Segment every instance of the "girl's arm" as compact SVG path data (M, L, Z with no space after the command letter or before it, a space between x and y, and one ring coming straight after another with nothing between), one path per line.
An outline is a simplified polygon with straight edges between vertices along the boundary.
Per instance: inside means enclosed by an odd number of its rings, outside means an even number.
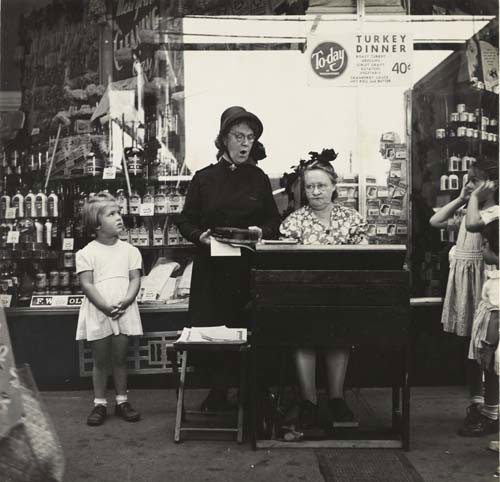
M470 189L467 183L462 189L459 196L441 208L431 217L429 222L432 227L437 228L446 228L448 224L447 221L459 208L466 204L470 196Z
M118 305L121 311L125 310L128 306L132 304L136 298L140 288L141 274L141 269L134 269L129 271L129 284L127 292L124 298Z
M93 281L93 271L84 271L79 273L80 284L83 292L85 295L91 302L93 304L108 317L112 317L117 314L118 310L116 306L109 305L104 299L96 288Z
M471 194L466 213L466 229L470 232L480 232L485 224L480 215L479 204L487 200L492 196L496 189L495 183L492 181L485 181L477 188Z

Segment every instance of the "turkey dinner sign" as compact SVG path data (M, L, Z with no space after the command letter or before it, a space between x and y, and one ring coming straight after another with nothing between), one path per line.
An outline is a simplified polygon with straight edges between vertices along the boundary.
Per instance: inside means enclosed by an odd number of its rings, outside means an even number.
M328 37L324 35L311 35L307 40L308 85L312 87L354 86L381 87L386 87L398 85L407 86L411 85L411 69L413 49L412 37L406 32L386 32L354 31L350 33L339 33Z

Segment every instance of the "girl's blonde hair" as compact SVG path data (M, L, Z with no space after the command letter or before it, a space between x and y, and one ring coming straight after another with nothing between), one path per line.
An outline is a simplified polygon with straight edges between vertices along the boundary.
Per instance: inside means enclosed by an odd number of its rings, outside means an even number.
M84 204L82 211L82 219L85 229L91 232L95 233L100 224L99 221L99 217L102 213L105 207L111 203L117 204L116 200L108 191L102 191L89 197Z

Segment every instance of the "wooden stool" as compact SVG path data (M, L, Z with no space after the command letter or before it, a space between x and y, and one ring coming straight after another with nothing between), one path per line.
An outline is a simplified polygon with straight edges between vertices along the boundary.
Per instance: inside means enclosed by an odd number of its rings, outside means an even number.
M177 363L173 363L173 370L178 379L176 420L175 425L174 442L180 442L181 432L225 432L236 433L236 440L240 445L243 441L244 406L247 383L247 352L250 346L246 343L242 344L222 343L209 342L201 344L197 343L175 342L173 345L176 352L182 352L181 363L181 369L179 374L177 367ZM186 385L186 378L188 354L190 351L205 352L239 352L241 361L240 368L239 392L237 423L236 427L183 427L182 423L186 421L184 405L184 400Z

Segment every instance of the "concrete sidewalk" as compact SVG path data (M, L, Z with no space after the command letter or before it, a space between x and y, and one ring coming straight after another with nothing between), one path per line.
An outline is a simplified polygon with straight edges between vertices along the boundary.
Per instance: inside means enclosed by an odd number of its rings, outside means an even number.
M137 423L127 423L111 415L102 427L88 427L85 422L91 406L92 396L91 391L63 392L43 392L42 395L51 414L62 443L66 459L66 482L163 482L167 481L206 482L302 481L311 482L324 482L314 450L297 448L252 451L249 443L239 445L229 439L204 441L188 440L174 445L175 390L131 390L129 399L142 414L142 420ZM439 387L435 388L413 388L411 403L411 451L405 454L426 482L482 482L499 480L493 476L498 463L498 455L486 450L487 443L496 437L468 438L459 437L456 432L464 416L467 403L465 389L458 387ZM389 413L390 391L383 389L364 389L360 392L378 417L379 412ZM204 397L204 390L189 390L188 407L194 407Z

